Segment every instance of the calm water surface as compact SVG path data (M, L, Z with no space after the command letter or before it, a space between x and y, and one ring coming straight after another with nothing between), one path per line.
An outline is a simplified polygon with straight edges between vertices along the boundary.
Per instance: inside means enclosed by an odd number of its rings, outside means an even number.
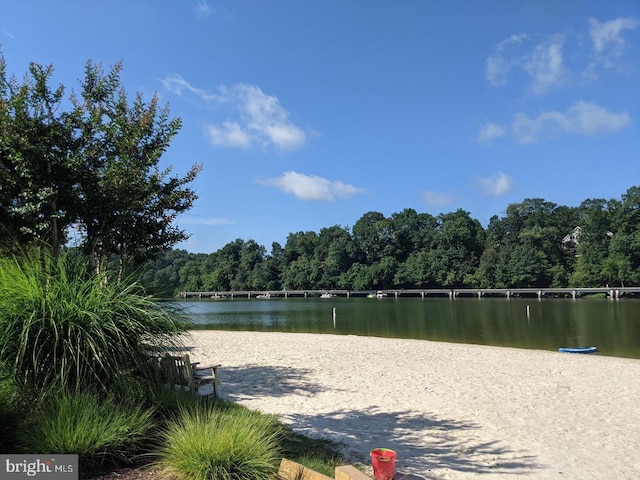
M596 345L601 355L640 358L640 300L576 299L513 299L468 298L452 300L447 299L393 298L376 299L339 297L327 299L312 298L239 299L227 300L187 301L178 303L184 307L197 328L212 329L347 334L480 344L551 350L556 351L559 347ZM332 315L335 308L335 323Z

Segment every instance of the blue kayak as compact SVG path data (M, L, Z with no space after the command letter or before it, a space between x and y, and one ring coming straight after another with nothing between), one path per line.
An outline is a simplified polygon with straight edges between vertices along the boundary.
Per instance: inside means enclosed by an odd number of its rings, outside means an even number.
M584 354L589 353L593 353L597 352L597 347L595 346L589 346L587 347L567 347L559 348L558 350L559 352L572 353L580 353Z

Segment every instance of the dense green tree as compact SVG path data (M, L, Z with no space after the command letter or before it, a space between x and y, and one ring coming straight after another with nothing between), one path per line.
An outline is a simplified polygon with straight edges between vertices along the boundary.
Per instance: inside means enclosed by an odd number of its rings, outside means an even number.
M441 286L456 287L461 287L469 284L473 275L478 267L484 241L482 227L478 221L471 218L468 212L459 209L454 213L442 214L438 216L439 227L434 240L433 248L429 253L429 270L436 283Z
M504 218L491 217L486 233L486 239L479 268L473 278L474 285L500 288L515 287L536 287L563 286L567 284L574 262L574 252L563 247L562 239L574 229L579 219L577 211L566 207L558 207L555 203L536 198L509 205Z
M433 272L431 268L431 253L428 249L423 249L412 253L398 268L394 280L394 284L400 288L415 288L419 285L419 288L433 288L438 286L433 276Z
M73 181L74 161L69 154L71 147L71 128L59 111L65 89L61 86L53 88L48 85L54 68L31 63L26 77L20 83L15 77L7 78L5 59L0 57L0 222L3 226L3 240L13 240L23 243L38 239L52 246L53 252L56 256L66 240L65 231L73 220Z
M640 284L640 187L631 187L621 196L621 200L613 212L613 233L610 244L610 258L615 262L615 275L611 283L618 285L633 284Z
M613 236L613 220L610 208L613 204L603 199L587 199L582 202L578 208L579 214L579 225L577 243L574 250L576 257L575 267L570 277L570 285L577 286L593 287L604 285L612 281L611 274L605 272L611 269L605 266L609 261L610 243Z
M187 262L192 254L183 249L173 249L160 256L154 261L147 264L140 272L140 282L150 294L161 297L171 297L179 293L181 285L180 278L180 271Z
M368 267L356 261L349 269L344 278L346 285L351 285L351 289L359 291L367 290L372 288L373 281L370 275L370 271Z
M204 286L205 269L204 268L207 255L199 253L200 254L192 254L180 269L179 271L180 283L182 291L198 292L205 291Z
M295 233L290 233L287 238L283 251L283 272L281 277L283 288L288 290L303 289L308 289L312 287L321 276L317 259L314 256L318 243L318 233L310 231L304 232L300 231Z
M75 173L75 181L78 198L76 224L84 236L83 248L88 255L101 259L116 255L123 259L128 257L135 263L141 263L189 237L173 223L177 215L191 208L196 195L188 186L195 178L201 168L194 165L184 177L170 176L171 168L159 170L159 160L180 128L181 122L179 118L170 119L168 108L160 109L156 95L147 105L139 92L130 106L120 79L121 64L114 65L107 73L98 65L88 61L79 97L71 96L73 109L68 118L73 125L75 146L72 153L78 167Z
M388 227L388 223L382 213L373 211L364 214L354 225L352 229L353 239L356 245L356 249L357 255L356 260L370 265L380 260L382 256L384 247L388 244L390 239Z
M623 285L640 283L638 262L639 242L638 214L640 202L639 188L632 187L618 200L587 199L577 208L559 206L541 199L526 199L522 202L509 205L504 217L492 216L486 230L464 210L433 216L406 209L387 218L377 212L368 212L356 222L352 234L346 227L334 226L321 229L319 233L309 231L291 233L284 248L273 242L270 255L253 241L236 240L210 255L190 254L180 270L181 288L194 291L250 290L313 290L328 289L371 290L393 288L477 287L482 288Z
M239 263L235 278L231 286L233 290L257 290L262 288L266 284L265 271L263 267L266 257L266 251L264 247L258 244L253 240L248 240L242 244Z
M4 58L0 57L0 208L0 220L8 237L24 242L39 240L51 246L55 256L65 242L70 227L75 229L82 249L100 265L114 255L122 262L140 264L188 237L175 223L176 216L190 208L197 195L188 187L201 169L194 165L184 177L170 176L171 168L160 170L159 160L180 128L180 119L170 119L168 108L160 108L155 95L147 105L139 93L130 105L120 79L120 63L105 72L100 65L87 62L79 94L69 96L70 111L64 111L64 86L50 87L53 66L46 67L33 63L22 82L7 77Z
M353 261L353 256L354 248L352 239L348 229L337 225L330 227L321 229L318 236L317 246L314 252L314 257L320 270L320 277L318 283L318 288L330 289L339 287L341 280L341 275L349 270Z
M267 282L264 286L265 289L272 290L278 290L282 289L282 274L284 267L284 250L278 242L272 242L271 253L266 257L265 266Z
M391 233L391 240L389 243L392 248L386 250L387 254L394 257L398 262L403 262L412 254L423 249L430 249L433 243L437 227L437 218L425 213L419 214L413 209L407 208L401 212L392 214L388 221Z

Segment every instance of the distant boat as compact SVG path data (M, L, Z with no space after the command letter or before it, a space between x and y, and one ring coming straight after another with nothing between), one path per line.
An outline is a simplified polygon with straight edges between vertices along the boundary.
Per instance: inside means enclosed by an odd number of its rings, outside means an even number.
M382 298L387 297L387 293L386 293L382 291L378 291L375 293L369 293L367 296L367 298Z
M580 353L582 354L593 353L597 352L597 347L595 346L588 346L586 347L562 347L558 349L559 352L570 353Z
M336 297L336 295L328 292L325 292L320 295L320 298L331 298Z
M266 294L261 294L256 296L256 298L261 299L267 299L271 298L271 294L269 293L264 293Z

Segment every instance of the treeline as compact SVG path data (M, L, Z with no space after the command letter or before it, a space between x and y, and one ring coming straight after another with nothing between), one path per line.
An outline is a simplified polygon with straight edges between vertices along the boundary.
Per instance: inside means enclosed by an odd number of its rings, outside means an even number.
M174 295L181 291L210 291L332 289L368 290L373 289L454 287L461 288L552 287L574 286L578 287L639 285L640 281L640 187L630 187L619 200L587 199L577 207L562 206L537 198L508 205L504 216L493 216L486 229L466 211L460 210L435 216L410 209L386 217L378 212L367 212L350 229L337 225L314 231L290 233L284 246L274 241L269 252L255 241L238 239L210 254L190 253L184 250L171 250L146 267L143 273L143 282L158 295Z

